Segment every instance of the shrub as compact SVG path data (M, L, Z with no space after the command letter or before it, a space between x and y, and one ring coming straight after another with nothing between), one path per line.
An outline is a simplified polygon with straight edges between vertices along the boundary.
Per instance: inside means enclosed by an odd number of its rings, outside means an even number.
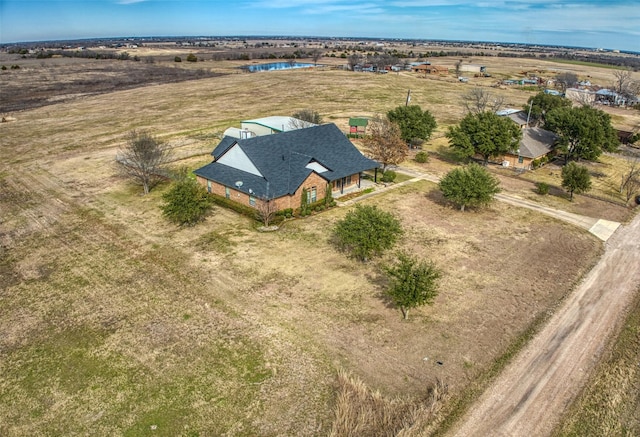
M384 172L381 178L381 181L387 183L393 182L395 179L397 175L396 172L389 170L388 170Z
M3 70L7 70L7 67L4 65L2 65L1 69Z
M10 68L13 70L20 69L20 66L16 64L12 65Z
M340 249L348 251L359 260L366 261L373 256L380 255L394 245L403 232L400 221L390 213L379 209L375 206L367 205L356 205L355 209L349 211L345 217L337 223L334 229L334 233L336 244Z
M547 195L549 192L550 188L549 184L548 184L544 182L538 182L536 185L538 194L543 195Z
M182 61L181 57L177 56L174 57L174 62L182 62Z
M421 151L417 153L415 157L415 161L419 163L424 163L428 162L429 156L428 158L428 153L424 151Z
M192 53L191 53L186 57L187 62L197 62L197 56Z
M172 185L169 191L163 194L164 203L161 207L164 216L170 220L180 225L193 225L202 219L210 209L213 201L209 196L205 188L199 184L193 179L184 176Z

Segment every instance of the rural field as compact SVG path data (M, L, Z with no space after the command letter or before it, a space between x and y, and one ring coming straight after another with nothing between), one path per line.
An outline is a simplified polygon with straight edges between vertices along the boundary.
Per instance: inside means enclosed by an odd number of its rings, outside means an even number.
M435 262L443 272L435 305L413 310L408 321L384 297L385 282L376 261L361 263L336 250L331 242L331 227L349 211L349 205L284 223L276 233L257 232L258 223L219 206L195 227L177 227L164 219L159 208L167 181L142 197L142 188L119 175L113 159L131 130L147 130L173 146L174 167L196 168L208 162L223 130L244 120L312 108L346 132L350 116L374 116L404 104L408 88L413 103L431 111L439 125L433 139L424 146L431 158L425 165L408 160L403 167L440 176L455 166L443 132L465 114L460 97L471 86L489 87L511 107L522 107L535 90L494 86L497 77L473 79L465 85L451 76L426 79L411 73L377 75L329 69L296 70L250 74L238 71L239 61L135 64L140 81L128 79L122 61L62 59L24 60L0 54L0 64L20 64L20 69L0 72L3 93L25 93L26 109L4 112L0 132L0 375L0 436L42 435L287 436L351 435L339 426L345 405L372 402L363 392L397 416L419 410L423 415L406 435L428 434L451 410L451 403L487 381L487 376L550 316L602 254L603 242L584 230L531 211L496 202L484 210L461 213L444 202L436 184L423 180L387 190L362 201L398 215L406 232L398 247ZM524 175L493 167L505 192L573 213L626 223L635 215L616 188L627 159L615 153L590 164L595 189L570 203L560 187L560 166L550 165ZM523 70L572 71L595 82L611 83L611 69L523 59L483 58L494 76L517 77ZM616 127L635 128L640 122L639 111L618 111L611 116ZM549 197L535 194L535 182L542 180L553 186ZM145 68L182 71L167 79L168 72L145 73ZM451 67L457 59L443 58L437 62ZM74 89L81 81L102 85ZM37 97L24 91L36 83ZM12 108L22 105L13 95Z

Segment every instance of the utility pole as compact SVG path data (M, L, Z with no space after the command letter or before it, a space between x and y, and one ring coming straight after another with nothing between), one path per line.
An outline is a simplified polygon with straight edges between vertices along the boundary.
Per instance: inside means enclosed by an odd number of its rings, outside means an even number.
M411 91L409 88L406 100L405 106L408 106L410 102L411 98Z

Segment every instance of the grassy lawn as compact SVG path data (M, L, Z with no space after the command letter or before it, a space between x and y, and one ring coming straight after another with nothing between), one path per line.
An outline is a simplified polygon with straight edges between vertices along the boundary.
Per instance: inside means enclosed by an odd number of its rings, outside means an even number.
M454 398L501 362L541 315L551 311L600 254L602 244L590 234L548 218L502 204L462 214L445 204L434 184L421 180L363 200L399 215L407 234L398 247L435 262L443 271L440 293L433 306L415 310L408 322L381 296L385 286L378 261L362 264L335 250L331 242L331 228L348 210L340 207L302 219L287 221L277 233L257 233L253 221L218 207L196 227L178 228L163 220L158 207L165 183L143 197L140 188L119 177L113 164L115 154L130 129L149 129L175 147L175 165L194 168L210 161L210 153L223 129L244 119L286 113L311 107L346 131L349 116L384 113L401 103L410 87L413 102L431 110L442 127L458 119L464 110L454 97L464 90L459 83L404 75L360 75L342 71L292 71L256 75L238 74L126 90L80 98L14 114L16 120L0 125L0 180L0 426L0 435L328 435L334 420L338 372L346 371L389 400L401 395L418 401L437 379L446 382ZM438 175L452 166L439 135L425 147L434 154L424 168ZM525 102L529 94L516 90L496 90L517 106ZM601 170L613 181L615 162L604 161Z

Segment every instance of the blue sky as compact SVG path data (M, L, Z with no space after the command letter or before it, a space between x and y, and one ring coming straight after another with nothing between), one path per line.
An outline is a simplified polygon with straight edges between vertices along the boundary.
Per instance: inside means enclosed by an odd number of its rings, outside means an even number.
M0 43L41 40L131 36L268 35L443 39L448 40L471 40L565 45L640 51L640 0L393 0L389 1L367 0L86 0L0 0Z

